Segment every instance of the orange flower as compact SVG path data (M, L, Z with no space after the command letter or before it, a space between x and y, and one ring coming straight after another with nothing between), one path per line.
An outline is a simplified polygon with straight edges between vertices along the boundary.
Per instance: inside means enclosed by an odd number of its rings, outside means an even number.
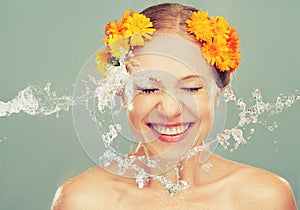
M217 69L222 72L227 71L233 72L239 65L240 57L241 55L238 49L239 45L239 38L237 33L235 33L235 27L229 27L229 25L225 18L218 16L216 18L212 17L209 18L207 12L198 11L193 13L190 18L191 19L186 21L188 28L188 32L192 33L198 41L202 43L202 53L204 58L212 65L216 66Z
M212 23L214 23L209 19L208 18L208 14L207 12L199 11L198 12L194 12L191 16L191 19L186 21L186 22L188 25L188 32L195 34L196 38L198 41L202 41L210 39L214 36L213 27Z
M229 34L229 38L227 40L229 48L230 49L234 51L236 51L238 49L239 45L239 37L237 33L233 33L237 30L233 27L230 27L229 29L230 33Z
M223 36L224 38L228 38L228 33L230 32L228 26L229 25L225 18L223 17L217 16L216 18L212 17L211 18L213 22L214 28L215 37L216 36L220 35Z
M239 49L238 51L239 43L239 37L237 33L235 33L236 29L234 27L230 27L229 30L230 30L229 37L227 40L229 50L229 54L230 58L233 62L231 66L231 71L234 72L237 67L238 67L240 63L240 59L241 55Z
M230 57L225 57L221 58L224 59L220 62L216 63L216 67L222 72L226 71L230 71L232 67L233 65L234 67L234 61L229 58Z
M228 50L228 48L226 45L226 40L221 36L217 36L203 44L202 51L203 55L207 60L207 61L213 65L214 65L218 62L220 62L223 60L222 58Z
M233 72L237 69L236 68L240 65L240 58L241 54L240 53L237 49L236 51L230 51L229 53L229 57L232 62L231 62L229 66L230 66L230 71Z
M110 22L106 25L104 33L108 37L102 40L102 41L107 44L114 40L119 38L123 36L128 36L130 35L130 31L128 30L128 26L126 23L127 20L129 15L130 10L126 10L120 22L119 23L116 19L113 23L111 22Z
M125 24L129 15L132 15L133 12L130 12L130 10L128 8L124 13L123 17L121 18L120 23L124 24L124 22Z
M235 32L237 28L230 27L226 19L220 16L214 17L208 17L208 13L203 11L199 11L197 12L193 12L189 20L186 21L187 25L187 31L192 34L194 34L196 39L202 44L202 53L204 58L212 65L216 66L217 69L222 72L229 71L233 72L239 66L240 62L239 40L239 35ZM112 57L117 60L120 56L136 46L144 46L146 40L150 40L152 34L157 30L153 27L153 23L145 15L136 13L135 11L126 10L123 16L119 22L116 20L107 24L105 28L105 32L106 38L102 40L107 45L106 52L98 52L96 56L97 67L102 68L100 64L105 62L109 63Z
M108 43L110 40L111 39L117 35L118 36L126 36L128 28L127 30L127 26L122 23L118 23L115 19L114 23L111 23L111 22L107 24L105 29L105 33L107 37L107 38L102 40L103 42Z

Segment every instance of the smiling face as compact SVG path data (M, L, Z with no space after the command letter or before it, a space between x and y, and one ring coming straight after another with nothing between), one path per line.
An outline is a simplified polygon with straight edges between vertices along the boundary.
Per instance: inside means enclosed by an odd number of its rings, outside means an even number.
M206 62L201 54L201 49L191 44L187 45L186 41L180 38L167 36L155 38L150 43L155 45L147 46L138 52L135 57L140 64L141 68L130 71L133 77L138 78L142 75L148 75L146 79L134 83L134 92L132 108L128 112L128 120L131 128L135 135L143 144L147 151L147 155L151 157L159 156L169 160L174 160L181 157L192 147L196 145L202 144L205 137L209 132L213 120L214 100L216 96L216 91L212 91L215 87L215 78L211 68ZM165 49L176 40L175 49L186 49L180 52L166 54ZM190 57L194 59L197 52L197 59L187 65L186 62L191 61ZM195 67L192 70L191 66Z

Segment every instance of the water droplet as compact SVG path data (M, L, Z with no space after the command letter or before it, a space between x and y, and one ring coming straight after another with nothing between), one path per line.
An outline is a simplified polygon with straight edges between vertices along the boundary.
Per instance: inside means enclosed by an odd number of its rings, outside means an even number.
M0 142L5 142L3 141L7 140L8 137L7 136L3 136L0 140Z
M201 165L201 169L206 172L210 172L213 167L214 166L210 163L205 163Z
M274 132L278 126L277 127L277 122L275 121L274 120L273 124L268 126L267 128L270 132Z
M236 96L234 95L233 90L229 87L225 88L225 89L223 94L225 102L234 101L236 100Z

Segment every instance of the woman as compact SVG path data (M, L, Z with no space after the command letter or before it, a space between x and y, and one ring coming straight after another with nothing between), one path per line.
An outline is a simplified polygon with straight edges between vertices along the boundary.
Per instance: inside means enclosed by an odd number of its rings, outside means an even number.
M107 39L104 40L110 50L97 54L101 57L98 68L103 72L103 61L122 64L121 53L133 49L134 56L129 56L125 59L126 69L130 75L137 79L133 84L133 90L119 92L126 110L130 127L140 144L132 156L159 160L161 165L166 166L159 170L144 168L140 165L149 174L141 179L133 179L128 172L127 177L117 175L99 167L92 168L64 183L58 190L55 196L52 209L70 210L85 209L217 209L296 209L292 191L288 183L283 178L261 169L226 160L203 149L199 152L186 158L188 152L193 148L204 145L204 140L209 133L214 122L215 111L218 107L221 93L229 83L231 75L239 64L238 37L233 27L229 27L226 21L222 17L208 18L206 12L199 12L194 8L176 4L161 4L147 8L142 12L144 16L140 16L127 12L119 23L109 23L106 29ZM130 33L127 29L133 25L135 16L140 18L145 17L150 18L151 22L144 19L145 30L140 30L141 36L135 34L133 26ZM210 170L204 170L199 161L202 157L211 166ZM111 171L115 170L117 162L113 160L107 168ZM209 27L213 27L214 34ZM221 47L225 45L226 51Z

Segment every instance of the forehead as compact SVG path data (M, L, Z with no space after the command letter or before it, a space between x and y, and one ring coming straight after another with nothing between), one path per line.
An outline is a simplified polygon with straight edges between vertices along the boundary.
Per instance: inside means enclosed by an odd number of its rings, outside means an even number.
M141 66L142 67L138 70L141 71L146 71L150 73L153 77L159 78L164 77L169 75L177 78L181 78L185 77L189 75L197 75L197 73L193 71L193 70L183 63L178 60L168 56L157 54L142 54L144 55L140 55L136 56L136 58L139 62Z
M144 47L141 47L134 51L135 59L137 59L140 64L139 70L146 70L151 71L158 76L162 76L163 74L168 73L173 75L178 78L185 77L189 75L196 75L200 76L204 78L214 78L213 67L209 64L206 61L202 56L201 47L190 42L180 37L175 35L165 34L158 34L153 37L151 41L147 41Z

